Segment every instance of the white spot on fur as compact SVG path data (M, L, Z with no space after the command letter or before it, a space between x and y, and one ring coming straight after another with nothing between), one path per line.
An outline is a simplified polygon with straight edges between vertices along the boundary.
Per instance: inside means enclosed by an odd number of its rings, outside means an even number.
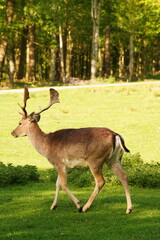
M71 160L67 159L63 159L63 163L64 163L66 167L70 168L79 167L86 167L87 165L87 163L85 159L83 158L79 159L77 159Z

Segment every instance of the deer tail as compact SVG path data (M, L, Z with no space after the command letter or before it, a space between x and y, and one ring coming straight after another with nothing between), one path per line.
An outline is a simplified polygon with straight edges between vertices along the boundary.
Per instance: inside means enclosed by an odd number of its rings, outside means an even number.
M130 151L125 145L125 143L123 137L121 135L117 134L115 137L116 146L118 144L119 144L123 151L126 152L130 152Z

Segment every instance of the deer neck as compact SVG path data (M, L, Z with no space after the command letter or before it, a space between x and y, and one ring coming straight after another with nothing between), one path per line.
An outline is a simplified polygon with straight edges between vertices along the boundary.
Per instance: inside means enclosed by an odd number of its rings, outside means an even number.
M33 122L32 124L31 122L29 129L28 134L27 134L31 142L34 147L39 153L47 158L48 152L47 135L48 134L46 134L42 131L38 125L38 124Z

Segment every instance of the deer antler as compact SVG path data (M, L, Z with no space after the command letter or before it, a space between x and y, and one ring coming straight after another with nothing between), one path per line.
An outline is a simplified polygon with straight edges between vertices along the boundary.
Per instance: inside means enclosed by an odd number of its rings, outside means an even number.
M40 110L39 112L35 113L35 115L38 115L44 111L48 110L54 103L59 103L59 97L58 99L59 95L59 93L55 90L56 89L50 88L50 100L49 105L45 108Z
M21 115L24 115L26 117L27 117L27 113L26 108L27 101L29 98L29 92L27 86L24 86L24 106L23 107L19 104L18 104L21 108L23 110L24 114Z

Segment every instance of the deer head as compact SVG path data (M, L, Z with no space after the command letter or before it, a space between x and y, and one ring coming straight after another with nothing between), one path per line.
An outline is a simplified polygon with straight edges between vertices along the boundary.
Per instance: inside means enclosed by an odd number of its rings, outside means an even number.
M29 97L29 92L27 86L25 86L24 89L24 106L19 105L23 112L24 113L20 113L22 116L22 118L19 123L19 126L11 133L14 137L25 136L27 135L27 132L30 124L33 123L37 123L40 119L40 114L44 111L48 110L54 103L59 103L59 98L58 100L59 94L55 89L51 88L50 89L50 99L49 103L47 107L42 109L38 112L32 112L32 113L28 115L26 109L27 104L27 100L31 97Z

